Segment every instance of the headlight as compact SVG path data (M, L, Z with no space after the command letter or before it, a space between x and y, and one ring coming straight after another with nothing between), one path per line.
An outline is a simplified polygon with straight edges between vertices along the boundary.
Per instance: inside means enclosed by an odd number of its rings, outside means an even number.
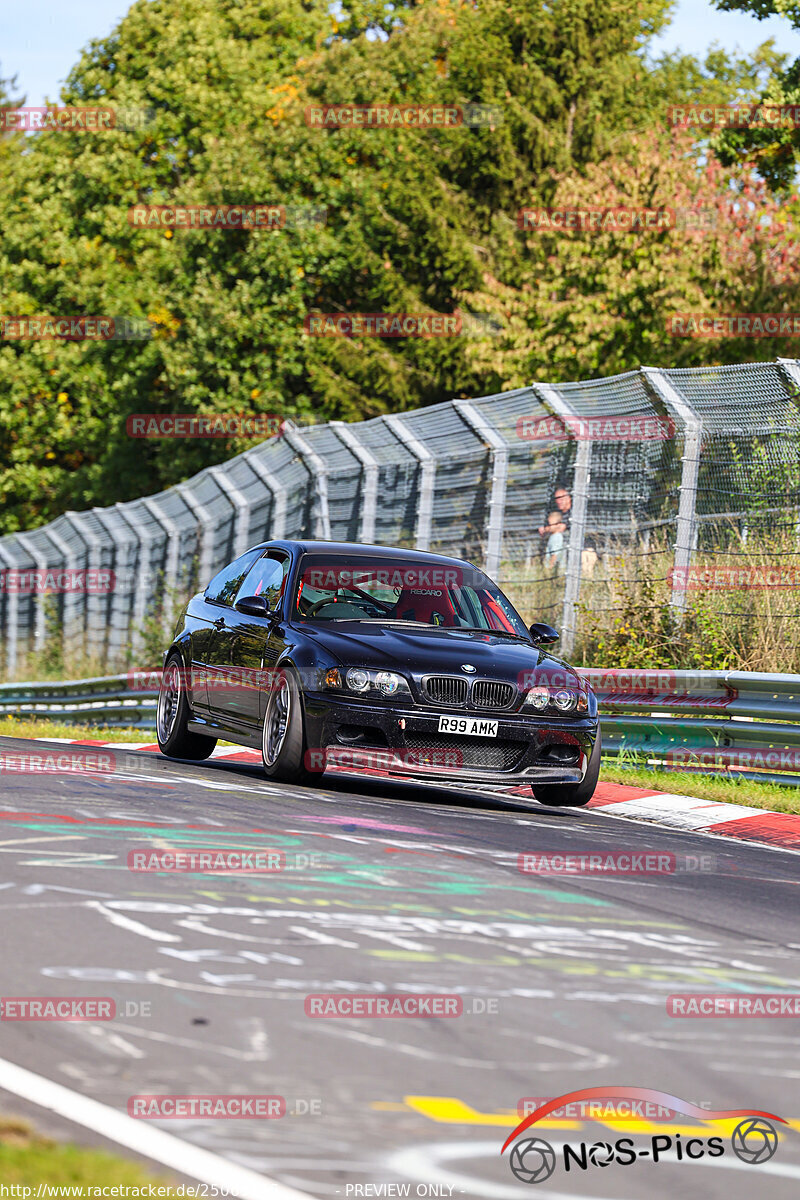
M400 687L402 678L393 672L383 671L376 674L375 683L379 690L388 696L394 695Z
M529 690L525 698L524 705L531 706L542 712L548 705L550 698L549 688L543 686L537 686Z
M588 691L577 688L549 688L544 685L538 685L528 689L523 702L523 708L532 708L539 712L547 710L561 714L577 713L582 714L587 713L590 707Z
M370 677L366 670L359 668L350 668L346 674L346 681L349 688L354 691L359 692L364 692L370 687Z
M353 693L372 699L402 698L409 702L413 701L408 681L401 675L392 671L382 670L378 671L361 667L339 668L333 667L325 670L322 676L322 684L324 688Z
M563 712L567 712L571 711L576 707L577 699L574 693L565 689L561 689L554 694L553 701L556 708Z

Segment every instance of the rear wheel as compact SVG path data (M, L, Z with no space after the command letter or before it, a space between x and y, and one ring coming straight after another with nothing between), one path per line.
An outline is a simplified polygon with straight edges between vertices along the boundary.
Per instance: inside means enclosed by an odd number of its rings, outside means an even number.
M157 709L157 739L160 751L166 756L185 759L200 760L207 759L217 745L217 739L189 732L186 725L190 717L189 701L184 684L184 671L181 658L174 652L166 662L162 676Z
M293 671L288 669L279 671L277 681L270 693L265 714L262 735L262 760L267 777L288 783L309 784L314 782L315 776L306 767L306 744L302 699L298 681Z
M581 807L586 805L592 797L598 781L601 757L601 738L599 727L596 739L589 761L584 779L577 785L547 785L543 787L533 787L534 798L545 806Z

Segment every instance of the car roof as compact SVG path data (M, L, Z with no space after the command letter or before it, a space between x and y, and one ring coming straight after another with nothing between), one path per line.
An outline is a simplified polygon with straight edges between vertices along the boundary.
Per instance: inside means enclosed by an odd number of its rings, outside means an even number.
M473 566L469 561L431 552L383 545L313 540L297 540L276 539L260 544L258 548L278 547L312 553L333 552L337 553L390 555L391 557L405 561L435 561Z

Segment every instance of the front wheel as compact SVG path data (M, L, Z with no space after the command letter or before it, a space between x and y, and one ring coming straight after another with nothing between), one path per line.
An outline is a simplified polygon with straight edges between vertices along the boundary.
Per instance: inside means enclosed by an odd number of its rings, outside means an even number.
M307 769L305 758L307 746L305 735L302 700L299 684L294 673L289 669L279 671L277 680L270 693L266 709L262 733L262 760L267 777L288 783L309 784L314 782L314 774Z
M579 807L587 805L595 790L598 781L601 758L601 736L599 728L584 778L578 785L549 785L532 789L535 799L544 805L556 807Z
M217 739L190 732L186 727L190 716L189 702L184 683L184 673L182 659L174 652L168 659L163 671L157 707L157 741L161 753L169 757L202 761L209 757L217 744Z

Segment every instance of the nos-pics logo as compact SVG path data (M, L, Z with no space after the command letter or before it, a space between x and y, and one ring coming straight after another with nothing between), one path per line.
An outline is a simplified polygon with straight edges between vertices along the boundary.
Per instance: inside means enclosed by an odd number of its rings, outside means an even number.
M599 1141L593 1143L565 1144L557 1150L544 1139L534 1136L523 1139L514 1145L509 1160L512 1173L524 1184L542 1183L552 1176L561 1158L565 1171L595 1167L603 1168L611 1164L630 1165L640 1159L657 1163L668 1157L670 1161L695 1161L704 1157L717 1158L731 1151L743 1164L756 1165L770 1161L778 1148L778 1135L772 1121L786 1124L783 1118L771 1113L753 1109L719 1110L701 1108L678 1097L648 1088L610 1086L578 1090L550 1100L525 1117L509 1136L502 1147L501 1154L522 1134L538 1121L567 1105L596 1100L624 1099L657 1104L678 1113L703 1121L741 1119L732 1132L729 1149L721 1136L684 1138L679 1133L654 1135L638 1145L632 1137L622 1137L613 1142Z

